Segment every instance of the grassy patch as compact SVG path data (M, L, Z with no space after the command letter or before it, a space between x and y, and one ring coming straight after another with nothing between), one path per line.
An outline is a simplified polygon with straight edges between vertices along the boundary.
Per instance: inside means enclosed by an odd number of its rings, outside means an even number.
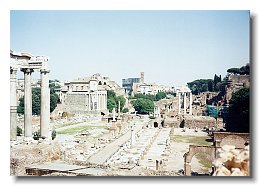
M171 137L171 141L174 142L182 142L189 143L195 145L199 145L208 146L212 145L212 142L210 142L211 138L207 136L184 136L178 135L174 135Z
M200 164L202 164L206 169L207 170L211 168L212 166L212 161L210 160L208 155L207 154L203 154L199 153L195 155L197 159L198 159Z
M61 134L72 134L86 131L87 130L95 128L108 128L105 126L78 126L80 127L71 128L62 130L56 133Z
M68 123L60 125L55 127L56 129L64 127L73 125L82 123L84 122L70 122L72 123Z

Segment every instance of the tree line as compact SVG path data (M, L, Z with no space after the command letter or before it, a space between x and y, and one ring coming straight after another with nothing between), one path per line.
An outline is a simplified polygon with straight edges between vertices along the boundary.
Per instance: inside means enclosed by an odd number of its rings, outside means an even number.
M219 75L219 76L215 74L213 79L198 79L187 83L188 86L191 90L193 94L197 95L202 92L208 92L206 91L214 92L223 91L227 82L227 77L226 77L222 79L221 75ZM229 68L227 71L228 74L243 75L249 75L250 71L250 66L248 62L246 65L239 68Z
M41 88L37 87L33 87L35 88L32 88L32 114L35 115L40 115L41 109L40 107L41 103ZM52 112L56 107L59 102L60 102L59 97L55 92L56 85L55 87L54 81L51 81L51 79L49 84L50 90L50 112ZM22 114L24 114L24 96L19 99L19 104L17 108L17 113Z

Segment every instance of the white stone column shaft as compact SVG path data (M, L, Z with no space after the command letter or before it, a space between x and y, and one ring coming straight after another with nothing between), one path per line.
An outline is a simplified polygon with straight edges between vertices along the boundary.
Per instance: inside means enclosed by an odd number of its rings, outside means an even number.
M42 69L41 71L40 69L41 77L41 105L40 124L40 133L42 138L45 139L51 139L50 119L50 97L49 80L48 75L49 71L48 70Z
M186 92L184 92L184 114L186 114Z
M189 109L190 107L189 114L192 115L192 92L190 92L190 105Z
M178 114L182 113L181 112L181 100L180 102L181 98L181 94L182 93L178 92Z
M113 119L112 121L116 121L115 118L115 109L114 107L112 111Z
M31 73L34 71L31 69L22 69L22 70L24 73L24 137L32 137L32 97L31 80Z
M104 99L104 107L105 105L104 109L107 109L107 94L105 94Z
M120 118L120 108L121 110L120 105L120 100L118 103L118 118Z
M13 68L10 68L10 139L11 141L15 141L17 138L17 107L16 88L16 84L17 80L16 79L17 73L17 69Z
M91 109L91 106L90 93L88 95L88 109L89 107L88 111L92 110Z

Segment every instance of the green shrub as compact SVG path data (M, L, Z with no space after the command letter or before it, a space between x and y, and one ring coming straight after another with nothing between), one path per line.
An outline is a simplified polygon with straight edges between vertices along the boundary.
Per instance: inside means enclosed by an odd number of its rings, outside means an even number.
M52 139L53 141L56 137L57 132L54 130L52 130Z
M68 117L68 112L63 112L62 115L62 117Z
M22 129L21 128L17 126L17 136L21 136L22 132Z
M39 140L40 136L40 131L36 131L38 132L34 132L33 135L33 139L35 140Z
M130 112L129 111L129 109L127 108L125 108L121 111L124 113Z

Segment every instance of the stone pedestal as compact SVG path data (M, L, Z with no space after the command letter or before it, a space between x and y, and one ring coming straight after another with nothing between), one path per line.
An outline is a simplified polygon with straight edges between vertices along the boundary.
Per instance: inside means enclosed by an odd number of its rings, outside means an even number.
M25 68L21 70L24 72L24 137L27 138L29 137L30 139L32 136L32 97L31 80L31 74L33 71L33 69Z
M40 126L40 133L42 138L45 139L51 139L50 124L50 97L49 80L48 75L49 71L44 69L43 69L39 72L41 72L41 107Z
M17 138L17 108L16 91L16 81L17 69L13 68L10 68L10 139L11 141L15 141Z

